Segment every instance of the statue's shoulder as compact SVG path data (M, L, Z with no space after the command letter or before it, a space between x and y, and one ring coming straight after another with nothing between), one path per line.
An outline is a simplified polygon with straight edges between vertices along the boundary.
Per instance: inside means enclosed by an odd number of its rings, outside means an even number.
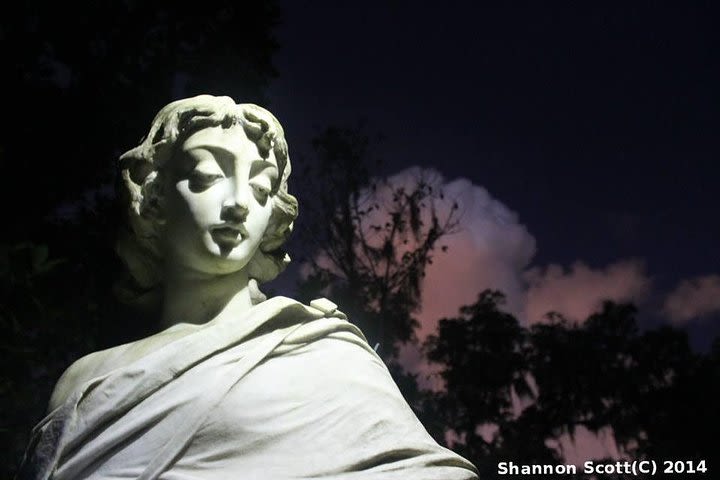
M139 340L85 355L70 365L59 379L51 396L49 411L53 411L62 404L77 390L90 380L100 377L114 370L128 365L161 348L165 345L185 336L223 322L221 319L203 325L177 324L161 332ZM311 318L333 317L337 319L347 319L345 315L337 309L337 305L324 298L311 301L309 305L305 305L292 299L284 297L274 297L264 303L269 312L285 310L292 314L302 313ZM307 329L301 331L307 333Z
M52 411L66 401L73 392L89 381L126 365L180 336L184 336L192 330L191 326L184 325L171 328L151 336L135 341L88 354L78 359L67 368L58 381L51 396L48 411Z
M109 360L121 354L129 346L126 344L91 353L82 357L71 364L62 375L56 384L49 403L48 411L52 411L62 404L71 394L75 390L87 381L97 376L100 371L102 366L107 365Z

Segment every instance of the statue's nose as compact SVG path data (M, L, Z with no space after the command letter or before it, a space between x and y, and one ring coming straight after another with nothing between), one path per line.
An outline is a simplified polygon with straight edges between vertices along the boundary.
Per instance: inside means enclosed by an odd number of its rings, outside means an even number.
M246 219L249 212L248 207L242 204L235 202L231 203L233 204L226 205L222 208L220 216L221 220L233 223L243 223Z

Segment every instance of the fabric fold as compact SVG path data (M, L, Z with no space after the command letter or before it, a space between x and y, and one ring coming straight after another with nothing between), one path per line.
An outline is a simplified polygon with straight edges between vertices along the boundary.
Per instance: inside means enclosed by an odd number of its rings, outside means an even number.
M22 480L60 480L134 478L147 480L251 478L266 479L315 478L373 478L379 472L389 473L400 468L419 473L406 478L476 479L472 464L434 442L413 415L382 363L356 327L343 319L284 297L276 297L253 307L244 318L211 322L178 339L172 340L134 361L86 382L36 427L18 478ZM455 470L453 476L421 476L439 468ZM382 451L405 452L383 457ZM361 468L366 476L355 476Z

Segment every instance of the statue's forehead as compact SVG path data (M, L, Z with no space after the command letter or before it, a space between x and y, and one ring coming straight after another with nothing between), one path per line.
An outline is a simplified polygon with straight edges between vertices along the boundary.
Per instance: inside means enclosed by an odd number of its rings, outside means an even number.
M262 159L272 164L277 168L278 164L272 149L265 156L261 155L258 145L248 137L242 125L235 124L230 127L215 126L203 128L192 133L182 142L182 150L186 152L196 149L202 148L215 151L222 151L232 156L239 157L243 157L250 160L258 160Z

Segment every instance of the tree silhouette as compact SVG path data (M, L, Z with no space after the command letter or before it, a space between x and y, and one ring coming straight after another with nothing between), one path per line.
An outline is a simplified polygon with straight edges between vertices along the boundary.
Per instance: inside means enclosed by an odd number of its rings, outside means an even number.
M573 437L581 426L594 433L610 427L620 451L631 458L680 458L711 463L716 456L711 439L718 426L718 415L714 406L720 383L717 342L710 356L691 352L685 333L668 327L640 333L636 320L636 309L633 305L605 302L600 310L581 323L573 323L556 314L548 316L548 321L527 328L519 326L515 318L500 310L503 298L498 292L484 291L475 304L462 308L460 317L440 320L438 335L429 338L426 344L429 358L443 365L442 375L447 384L447 390L436 394L433 400L448 428L456 432L464 442L459 448L477 465L486 478L498 478L497 465L500 460L528 464L558 463L563 461L564 452L550 449L546 441L564 436ZM483 438L481 427L491 424L491 438Z
M310 266L310 273L300 286L300 296L305 300L326 293L339 303L353 321L360 325L372 345L378 344L384 357L390 360L396 352L397 343L412 340L417 322L412 315L419 309L421 288L427 265L432 262L435 249L441 239L456 228L456 206L443 216L435 207L443 195L432 181L420 174L407 185L395 185L371 176L368 154L369 138L361 129L328 128L313 141L318 165L304 176L314 179L317 187L304 202L310 212L311 224L305 228L304 238L314 254L306 259Z
M443 365L441 375L447 385L445 391L435 394L435 401L447 428L455 432L463 441L457 448L479 467L481 478L494 478L499 461L522 459L530 463L553 463L556 458L542 441L528 441L528 436L534 439L545 437L544 424L539 421L541 414L534 405L520 413L515 406L519 399L532 395L532 388L528 380L528 331L522 328L514 317L500 309L504 301L504 294L488 289L479 295L476 303L460 308L460 317L440 319L437 335L430 336L425 343L428 358ZM491 430L483 436L482 426Z

